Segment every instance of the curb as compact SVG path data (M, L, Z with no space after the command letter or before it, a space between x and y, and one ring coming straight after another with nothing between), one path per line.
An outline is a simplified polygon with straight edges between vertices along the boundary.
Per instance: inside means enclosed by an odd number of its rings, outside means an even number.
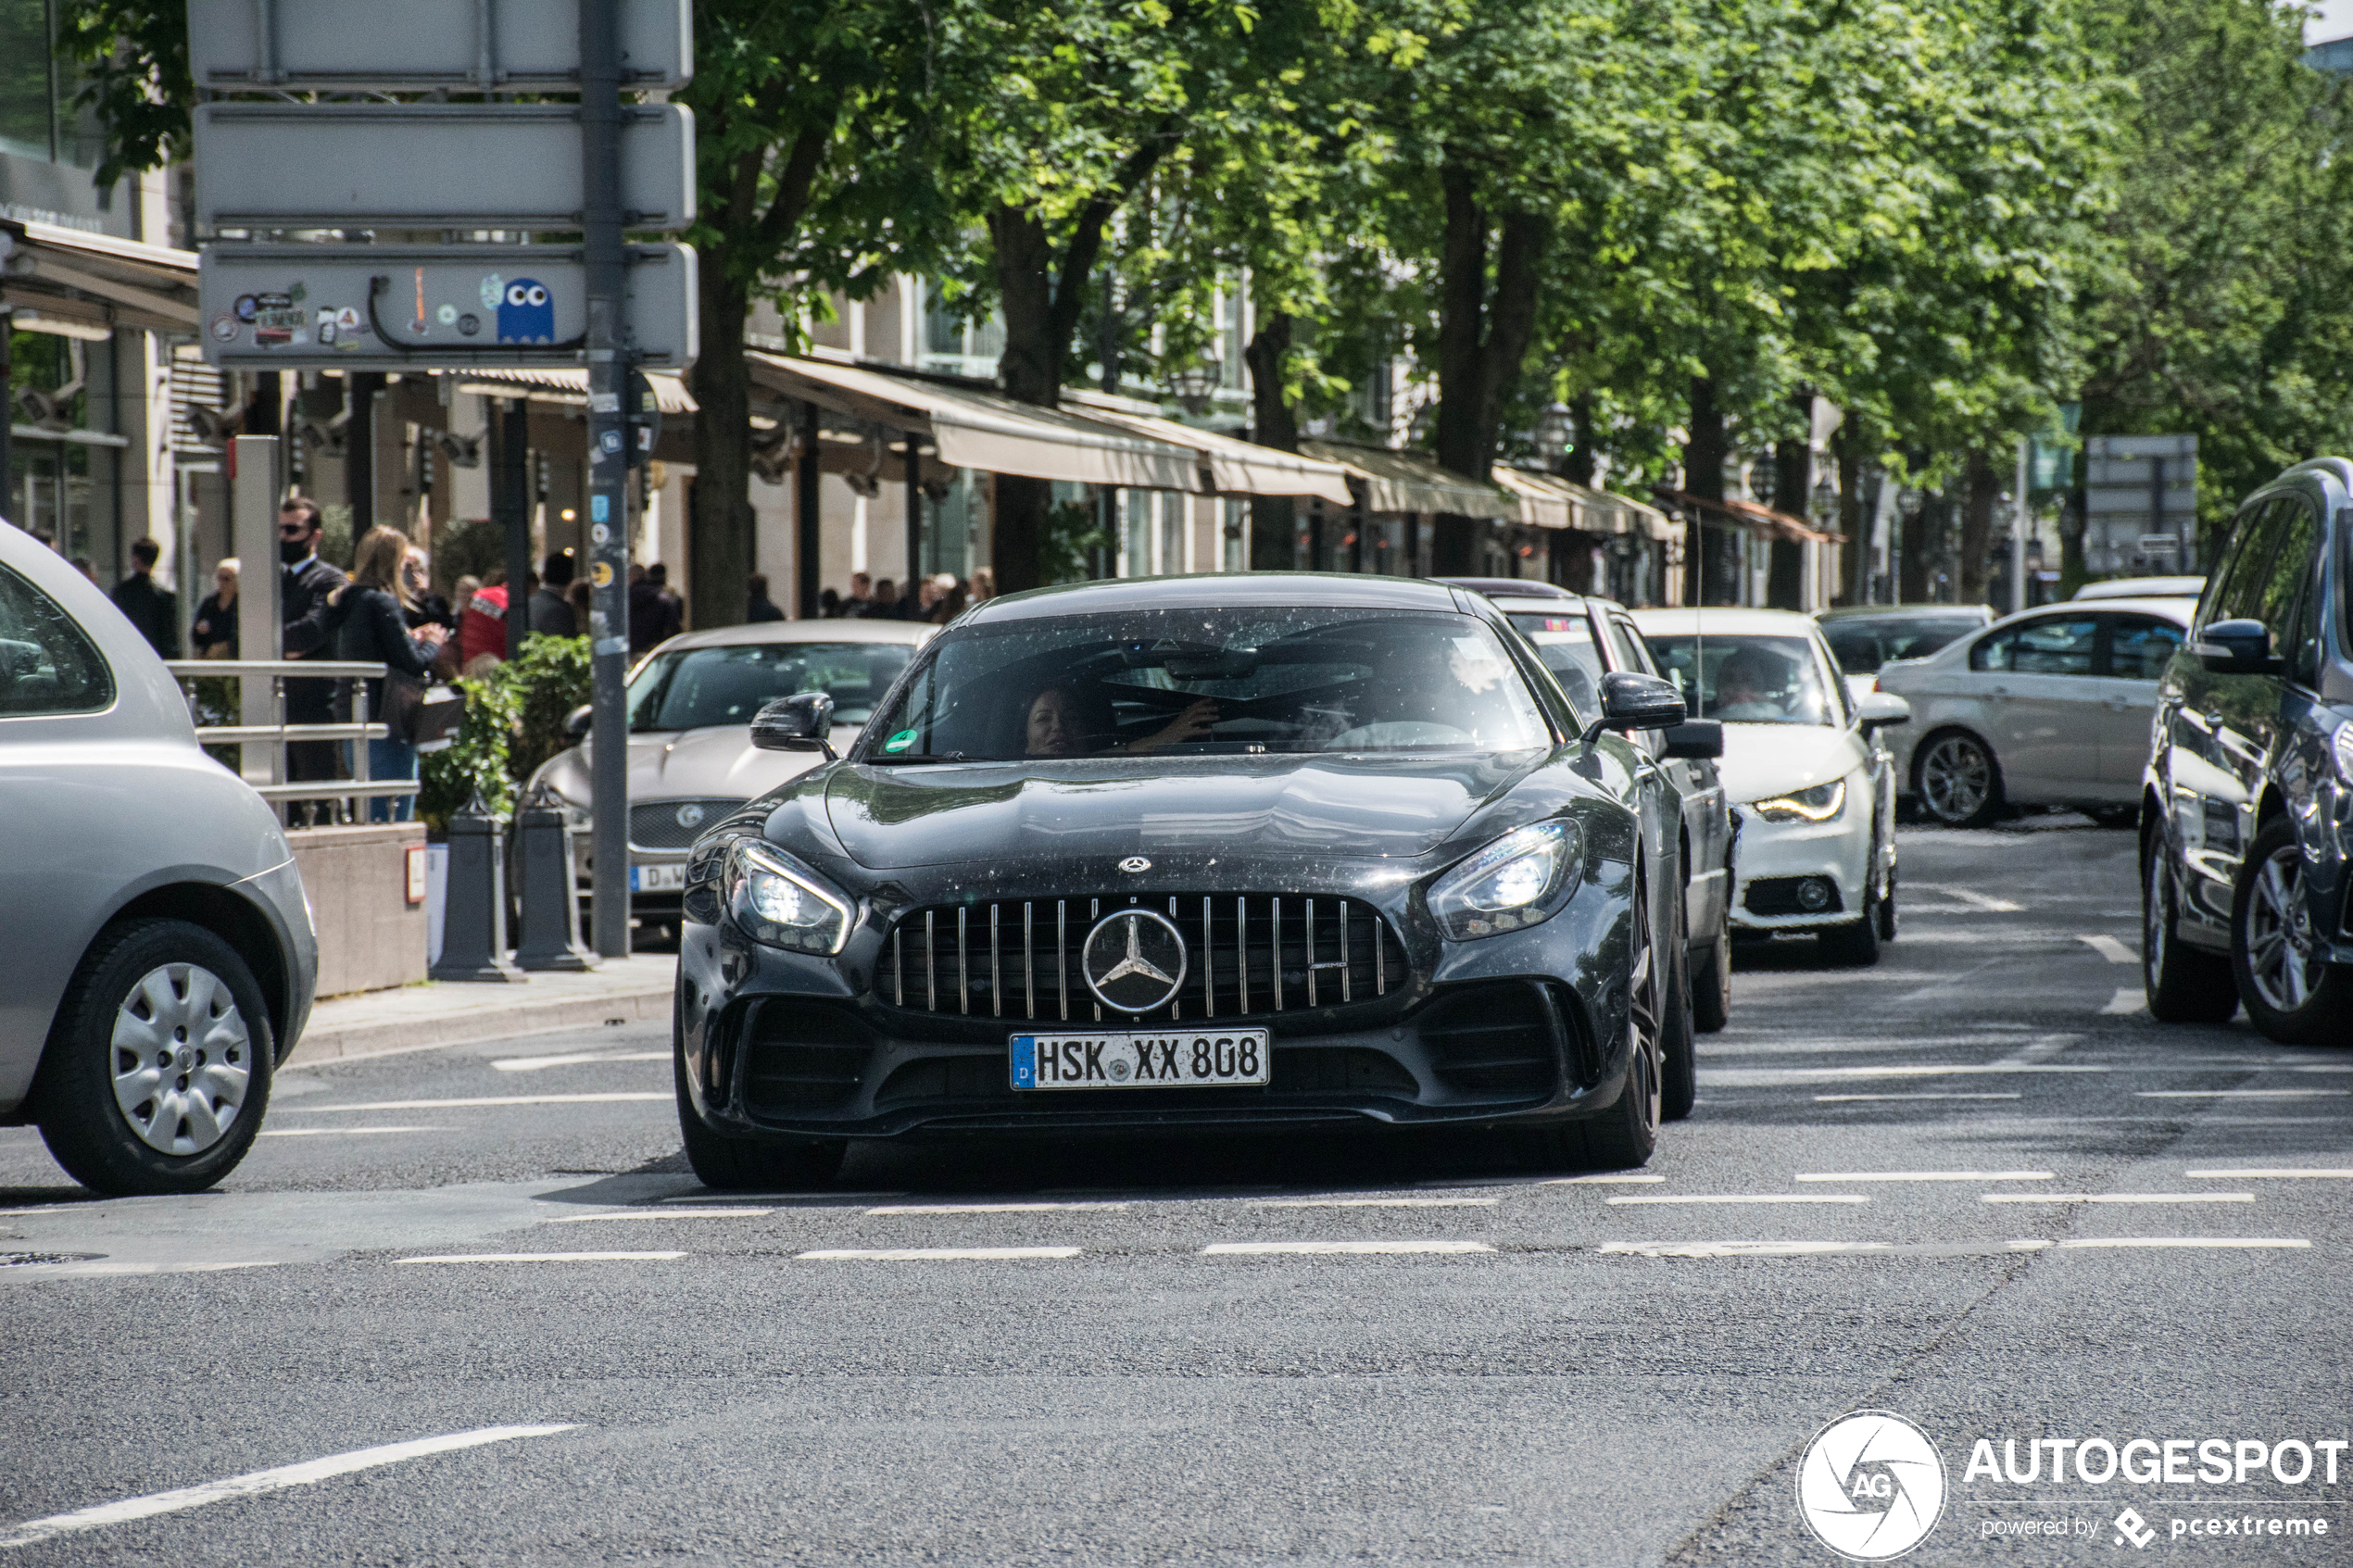
M565 1027L593 1027L627 1022L668 1020L673 989L666 984L660 987L598 995L524 999L494 1008L472 1008L422 1017L310 1024L279 1069L410 1050L472 1043Z

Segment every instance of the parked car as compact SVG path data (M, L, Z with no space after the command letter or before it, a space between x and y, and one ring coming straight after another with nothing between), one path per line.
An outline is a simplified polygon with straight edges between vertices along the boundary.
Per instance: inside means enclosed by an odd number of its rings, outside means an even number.
M2152 750L2139 776L2145 926L2143 961L2149 1010L2161 1022L2226 1021L2242 1002L2258 1029L2284 1044L2344 1044L2353 1022L2353 830L2344 807L2353 772L2353 623L2347 620L2347 509L2353 502L2353 462L2325 458L2293 467L2242 505L2184 645L2167 662L2158 684Z
M2133 598L2173 597L2196 600L2201 596L2208 579L2201 576L2178 575L2110 579L2083 584L2072 596L2073 601Z
M202 752L182 689L142 635L75 567L14 526L0 522L0 1123L37 1125L57 1162L81 1184L109 1196L194 1192L216 1183L244 1159L266 1112L273 1070L297 1041L310 1009L318 956L308 900L276 813L250 786Z
M1890 661L1929 657L1958 638L1990 624L1994 615L1986 606L1925 605L1848 607L1818 611L1816 617L1850 690L1858 698L1875 687L1876 673Z
M834 700L833 745L846 750L913 653L939 629L921 622L827 620L760 623L679 634L654 647L628 677L630 883L633 921L648 935L676 934L689 848L706 827L817 762L815 756L757 749L749 734L751 720L766 703L804 691L822 691ZM585 900L588 895L594 791L587 708L570 718L580 745L559 753L534 773L529 785L547 784L564 806L574 825L575 869Z
M1692 720L1675 729L1629 736L1629 742L1655 760L1681 797L1683 821L1684 923L1692 1020L1699 1032L1718 1032L1728 1022L1731 983L1730 931L1731 821L1717 759L1722 753L1721 728L1710 720ZM1498 592L1488 596L1530 642L1580 714L1596 713L1604 679L1611 671L1663 676L1664 672L1625 608L1612 601L1592 597L1523 597ZM1669 1120L1689 1109L1688 1087L1676 1082L1670 1070Z
M1734 819L1731 929L1765 936L1791 931L1815 934L1826 957L1859 966L1877 962L1881 944L1896 936L1897 867L1892 762L1880 733L1909 718L1903 700L1877 692L1856 700L1841 679L1820 628L1810 617L1776 610L1682 608L1633 611L1631 617L1663 667L1700 715L1722 722L1723 752L1720 771Z
M1992 822L2007 806L2060 805L2112 815L2135 809L2158 695L2158 677L2186 634L2194 602L2174 597L2062 603L2012 616L1924 659L1892 663L1879 671L1879 686L1911 702L1915 721L1894 748L1897 772L1925 816L1949 827L1977 827Z
M1678 944L1659 946L1680 903L1672 873L1680 804L1662 776L1616 734L1680 724L1684 704L1666 681L1613 671L1595 716L1577 715L1491 603L1425 580L1266 572L1087 583L999 596L971 608L922 652L847 756L803 772L706 833L693 851L679 970L675 1073L686 1155L706 1184L736 1188L824 1181L850 1139L945 1130L1073 1136L1105 1131L1453 1124L1504 1132L1545 1164L1638 1167L1655 1147ZM754 726L763 744L813 748L826 734L827 699L790 697Z

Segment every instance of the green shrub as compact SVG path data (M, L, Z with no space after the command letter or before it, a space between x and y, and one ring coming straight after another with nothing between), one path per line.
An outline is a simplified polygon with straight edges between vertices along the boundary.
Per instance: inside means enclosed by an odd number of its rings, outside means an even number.
M521 785L542 763L573 743L563 728L564 716L589 700L590 665L587 639L535 635L527 639L521 658L502 665L484 679L458 683L467 705L453 745L422 758L418 813L434 832L446 831L448 817L462 809L476 791L497 817L510 817Z

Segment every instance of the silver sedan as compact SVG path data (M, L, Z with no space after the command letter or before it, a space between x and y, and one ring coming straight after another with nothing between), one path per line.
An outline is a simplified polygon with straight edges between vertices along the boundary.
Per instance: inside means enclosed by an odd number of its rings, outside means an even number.
M2185 635L2195 601L2165 597L2064 603L2009 617L1925 659L1889 663L1878 672L1878 688L1906 697L1914 721L1897 742L1896 771L1926 817L1952 827L1976 827L1992 822L2006 806L2062 805L2108 813L2134 809L2150 741L2158 675Z

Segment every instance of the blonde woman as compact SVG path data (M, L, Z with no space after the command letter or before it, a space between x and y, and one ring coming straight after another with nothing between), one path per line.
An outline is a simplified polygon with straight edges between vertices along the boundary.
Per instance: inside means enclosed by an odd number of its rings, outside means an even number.
M419 759L414 742L427 678L447 629L429 622L411 636L403 615L414 603L402 569L410 545L406 536L389 526L377 526L362 537L356 550L352 580L335 592L333 602L340 621L337 658L384 663L391 672L385 679L367 681L369 718L387 724L388 737L368 741L371 780L416 779ZM409 821L412 798L404 797L396 800L380 797L370 801L370 821Z

